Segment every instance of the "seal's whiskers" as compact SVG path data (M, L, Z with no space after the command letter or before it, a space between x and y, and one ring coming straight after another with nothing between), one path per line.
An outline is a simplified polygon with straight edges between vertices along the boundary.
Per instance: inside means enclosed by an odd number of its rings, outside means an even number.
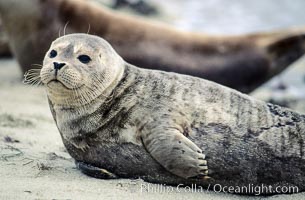
M23 82L24 84L28 84L32 86L37 86L42 84L41 77L40 78L40 73L41 69L32 69L28 70L24 75L24 79ZM39 64L34 64L37 65Z
M69 23L69 22L68 20L64 27L64 31L63 29L64 33L64 37L66 34L66 29Z

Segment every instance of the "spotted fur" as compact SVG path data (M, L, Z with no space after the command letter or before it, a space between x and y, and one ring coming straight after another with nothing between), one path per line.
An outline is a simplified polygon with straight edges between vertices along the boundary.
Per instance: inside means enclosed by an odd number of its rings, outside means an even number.
M98 172L90 175L98 177L142 178L147 181L170 184L195 184L205 185L210 183L214 184L246 186L250 184L257 185L263 184L276 185L297 185L300 190L304 190L305 176L304 138L305 134L305 116L284 108L257 100L236 91L209 81L185 75L137 68L124 62L114 51L109 44L100 38L84 34L74 34L65 36L54 41L50 49L55 48L63 42L68 42L70 47L82 45L82 50L92 57L92 63L86 66L78 64L75 60L76 55L65 47L58 50L59 57L52 60L45 58L42 71L48 71L52 62L57 59L68 64L62 73L76 70L80 75L78 82L84 85L77 88L79 92L84 94L91 88L96 88L96 92L88 95L82 99L62 82L51 85L45 82L48 94L51 110L66 147L68 151L84 172L90 174L90 165L94 169L102 169L108 173ZM99 77L93 82L90 77Z

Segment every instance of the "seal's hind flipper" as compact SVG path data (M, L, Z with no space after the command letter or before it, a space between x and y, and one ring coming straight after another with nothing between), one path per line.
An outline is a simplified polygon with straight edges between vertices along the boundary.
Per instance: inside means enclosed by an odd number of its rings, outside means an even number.
M116 175L110 172L105 169L99 168L86 163L82 162L75 161L76 165L77 168L83 173L89 176L96 177L94 178L107 179L114 179L119 178Z

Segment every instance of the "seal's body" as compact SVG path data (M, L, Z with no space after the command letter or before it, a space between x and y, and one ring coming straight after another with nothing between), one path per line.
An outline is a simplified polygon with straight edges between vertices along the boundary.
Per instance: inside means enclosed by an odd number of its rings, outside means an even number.
M241 186L266 184L271 185L296 185L303 191L305 183L304 156L305 116L283 108L257 100L233 90L209 81L185 75L137 68L124 62L105 41L98 37L82 34L71 34L58 39L53 43L45 58L43 67L40 74L42 82L46 84L51 110L67 150L77 162L80 169L86 173L98 177L108 177L139 178L156 183L177 184L195 184L199 185L214 184Z
M278 74L303 55L305 51L304 44L305 29L301 27L298 31L293 29L263 33L234 36L221 36L202 34L180 31L167 25L148 20L125 15L109 10L104 7L82 0L29 0L25 1L15 0L0 0L0 13L5 29L8 33L11 49L19 62L24 72L31 68L33 64L41 64L44 55L52 41L56 39L60 33L91 33L105 38L126 61L142 68L155 69L191 75L211 80L243 92L250 92L274 76Z

